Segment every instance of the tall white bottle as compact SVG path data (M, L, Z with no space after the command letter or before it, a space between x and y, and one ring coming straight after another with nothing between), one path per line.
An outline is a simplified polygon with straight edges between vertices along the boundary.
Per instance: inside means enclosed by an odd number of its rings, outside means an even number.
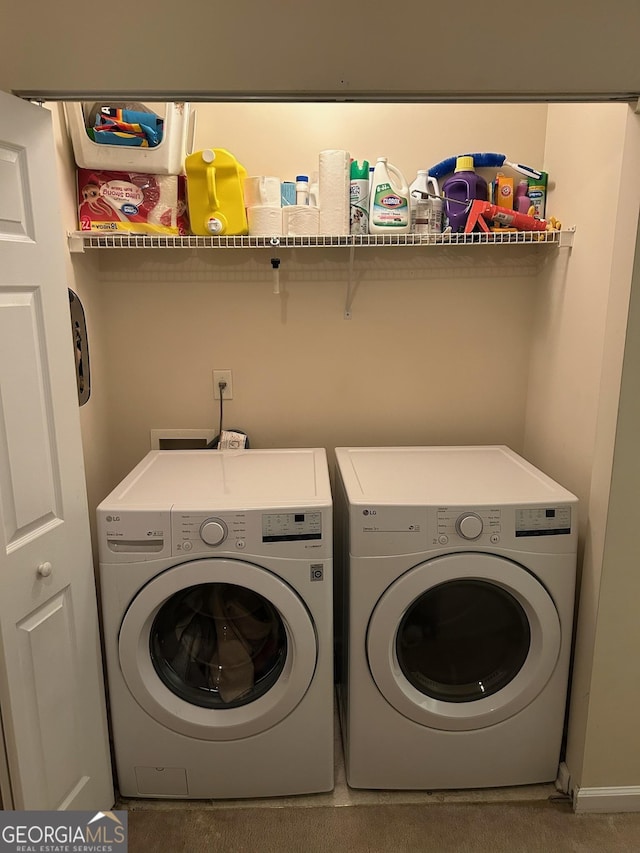
M408 185L403 175L396 167L389 163L386 157L379 157L374 168L370 200L369 230L371 234L383 233L388 234L408 233L411 229L411 208Z
M443 203L436 178L428 176L428 170L418 170L416 179L412 183L409 188L411 207L411 231L418 234L441 233L442 226Z

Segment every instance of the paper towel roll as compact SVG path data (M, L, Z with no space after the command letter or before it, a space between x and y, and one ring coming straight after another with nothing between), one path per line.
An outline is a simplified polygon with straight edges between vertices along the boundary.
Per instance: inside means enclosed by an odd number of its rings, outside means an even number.
M328 149L320 152L319 159L319 183L320 209L319 226L321 235L348 235L350 230L349 220L350 204L349 196L350 178L350 153L344 150Z
M280 178L272 176L251 176L244 179L244 199L246 208L263 205L275 207L281 207L280 188Z
M283 225L282 208L278 207L263 205L255 205L247 208L248 231L251 236L281 236L283 233ZM278 194L279 192L279 182L278 184Z
M282 208L283 221L283 232L285 236L316 236L319 232L319 217L320 213L319 208L305 205L293 205Z

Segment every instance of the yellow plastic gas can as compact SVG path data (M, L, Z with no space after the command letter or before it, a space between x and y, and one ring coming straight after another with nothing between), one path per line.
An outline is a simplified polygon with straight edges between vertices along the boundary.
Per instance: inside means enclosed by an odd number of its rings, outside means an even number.
M185 160L185 169L187 184L187 198L191 230L197 235L206 236L247 235L248 229L243 190L244 180L247 176L247 171L230 152L224 149L206 149L187 156Z

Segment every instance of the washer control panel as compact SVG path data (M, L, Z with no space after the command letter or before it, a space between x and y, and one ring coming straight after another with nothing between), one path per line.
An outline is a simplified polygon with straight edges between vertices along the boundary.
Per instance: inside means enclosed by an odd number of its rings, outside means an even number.
M182 554L195 556L213 552L222 545L225 550L244 550L246 546L247 534L247 518L245 512L232 512L223 514L175 512L172 515L172 528L173 550L175 554Z
M331 537L327 539L325 529L330 529L330 525L321 510L301 508L291 511L266 512L251 510L197 512L173 510L171 519L173 555L196 557L223 552L269 553L285 556L294 556L331 547Z
M468 540L475 540L480 536L484 528L484 524L482 518L475 513L464 513L456 519L455 526L459 535Z
M569 553L576 549L577 532L572 505L469 505L396 506L392 505L354 504L349 511L350 524L348 545L351 555L359 557L375 557L417 554L431 550L463 549L514 550L542 553ZM554 537L552 546L549 537Z
M497 544L500 540L500 536L502 528L502 510L498 508L474 508L466 510L459 507L438 507L436 514L436 536L432 539L432 544L446 545L458 543L462 540L482 544Z
M227 526L223 520L218 518L208 518L200 525L200 537L206 544L214 546L221 544L227 539L228 531Z
M301 512L288 512L266 513L262 514L262 542L268 542L310 541L322 539L322 513L317 511Z
M524 508L516 510L515 519L515 537L525 537L567 535L571 534L571 506L547 506L546 507Z
M459 546L469 543L485 546L499 545L506 547L522 547L525 538L528 549L542 551L546 547L545 538L551 536L575 537L575 525L572 526L572 509L570 505L547 505L528 507L438 507L435 511L435 532L429 537L433 546Z

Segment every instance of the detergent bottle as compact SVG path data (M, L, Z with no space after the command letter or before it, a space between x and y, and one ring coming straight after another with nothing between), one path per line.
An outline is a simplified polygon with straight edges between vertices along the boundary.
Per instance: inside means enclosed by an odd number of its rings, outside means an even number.
M464 229L473 199L487 201L487 184L484 178L474 171L474 157L468 156L457 156L454 174L445 180L442 188L444 199L444 211L453 232L460 232Z
M406 180L400 171L394 166L389 163L386 157L379 157L375 165L371 187L369 225L370 234L383 233L405 233L411 231L411 216L409 190Z
M244 235L248 233L248 228L243 191L244 180L247 176L247 171L239 163L231 153L224 149L206 149L187 156L185 160L185 170L187 182L187 197L191 229L194 234L204 236L227 236Z

